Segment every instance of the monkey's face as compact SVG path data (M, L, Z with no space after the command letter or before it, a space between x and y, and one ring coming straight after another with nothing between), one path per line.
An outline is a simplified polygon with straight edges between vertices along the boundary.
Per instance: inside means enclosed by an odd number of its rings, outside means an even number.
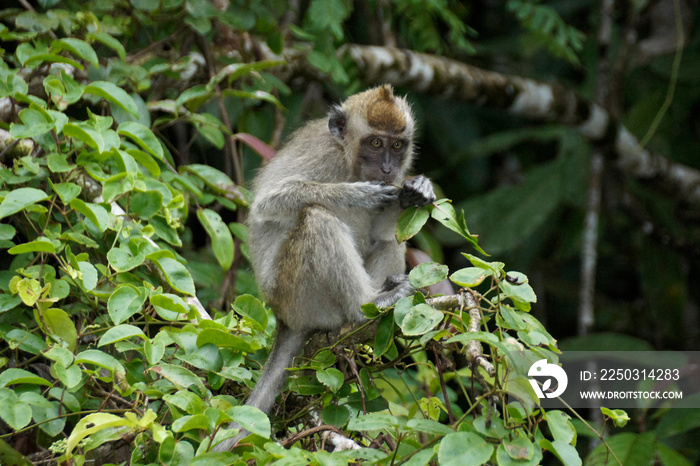
M357 157L359 163L355 165L359 167L358 177L364 181L381 181L387 183L395 182L402 175L404 162L405 162L409 150L410 140L404 138L378 134L370 134L362 139L359 145Z

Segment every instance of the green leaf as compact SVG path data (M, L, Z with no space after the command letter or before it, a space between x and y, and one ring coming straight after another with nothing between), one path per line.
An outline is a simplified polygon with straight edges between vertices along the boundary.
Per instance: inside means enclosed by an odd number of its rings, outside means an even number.
M51 386L51 383L45 379L23 369L13 368L5 369L0 374L0 388L2 388L11 385L23 384Z
M576 436L576 431L570 420L570 416L562 411L557 410L546 411L546 419L550 429L552 436L555 440L559 440L565 443L571 443Z
M608 408L600 407L601 411L604 416L612 420L616 427L624 427L630 421L630 417L628 415L624 410L618 409L612 410Z
M158 363L161 360L165 353L165 344L161 342L152 341L147 339L144 343L144 353L146 357L149 364L154 365Z
M47 156L47 164L50 171L54 173L63 173L72 170L76 165L71 165L63 155L54 153Z
M496 452L496 460L498 465L507 466L536 466L541 464L543 457L541 448L534 445L527 437L504 438L499 445Z
M397 223L396 232L396 237L399 242L404 242L416 235L420 231L427 221L430 216L430 212L428 208L420 208L413 206L405 210L400 216Z
M104 429L123 426L137 427L134 423L126 418L107 413L94 413L86 416L77 423L67 440L66 445L66 459L69 460L73 457L73 451L78 445L82 439L92 434Z
M84 70L84 66L80 63L76 61L66 57L59 55L51 53L40 53L32 56L25 60L23 64L28 65L37 62L60 63L64 63L75 67L80 70Z
M436 220L449 229L457 233L463 237L479 252L485 255L487 255L478 244L478 237L470 233L467 227L464 217L464 210L458 216L453 206L446 200L442 200L436 202L431 212L431 216Z
M167 320L178 320L186 318L189 310L189 307L182 298L176 295L168 293L161 293L150 297L150 302L154 307L160 316Z
M32 392L25 392L20 395L20 400L31 407L32 415L35 422L39 424L39 428L51 436L55 436L62 432L66 422L65 417L59 417L59 403L55 401L49 401L40 394Z
M196 164L191 164L180 168L196 175L200 178L211 188L218 194L226 194L229 190L236 189L236 186L228 176L215 168L206 165Z
M171 382L180 390L192 387L197 389L200 395L205 395L207 392L201 380L191 371L183 367L170 364L161 363L150 369Z
M700 409L672 409L664 414L656 428L657 436L663 439L676 436L700 427ZM700 401L700 394L697 393L685 398L683 403L687 403L687 407L696 407ZM684 408L683 404L674 405L674 408Z
M107 304L110 317L115 325L120 324L141 310L147 296L146 290L141 287L138 288L129 284L123 284L118 286L110 296Z
M440 282L446 279L448 274L449 269L446 265L438 264L433 262L431 263L421 263L412 269L409 274L409 280L412 286L416 288L423 288Z
M322 418L325 423L341 428L347 423L350 417L350 412L347 406L341 405L327 405L323 410L321 414Z
M132 97L124 90L111 82L103 81L94 81L84 88L84 94L93 94L103 98L120 107L135 117L139 116L138 108Z
M243 99L259 100L270 103L281 109L284 108L277 98L272 94L266 91L258 90L251 92L232 89L226 89L221 92L225 96L231 96L236 98Z
M87 124L82 122L76 123L68 122L63 129L63 133L65 136L77 139L81 141L91 148L96 150L101 153L105 151L106 146L101 134L94 128Z
M97 204L87 203L77 198L71 201L70 204L71 208L79 212L92 221L93 224L102 232L106 231L109 225L109 214L105 208Z
M664 466L693 466L691 462L682 454L676 450L660 442L656 442L656 448L655 457L659 458L660 464Z
M540 446L545 450L549 451L557 457L561 463L567 466L580 466L582 462L578 453L574 446L566 442L559 440L550 441L547 439L542 439L540 442ZM650 456L645 456L637 455L638 462L623 460L623 464L643 464L648 461L649 458L653 457L653 448L651 448ZM648 442L649 446L653 447L653 442ZM605 463L597 463L601 465Z
M100 32L88 33L88 38L92 38L106 46L116 52L121 60L124 60L126 57L126 53L125 49L119 40L106 33Z
M423 335L431 330L442 321L444 315L439 311L426 304L422 303L412 307L401 323L401 329L404 335L413 336Z
M461 287L475 287L481 284L485 278L486 278L490 275L481 268L475 267L467 267L457 271L450 276L450 280Z
M394 317L395 323L401 327L403 321L413 307L413 297L406 297L401 299L394 305Z
M248 353L253 353L257 348L252 347L250 343L238 336L218 329L210 328L202 330L199 334L196 342L198 346L201 346L208 343L215 345L218 347L225 347Z
M83 287L86 292L92 291L96 287L98 279L97 270L91 263L83 261L79 261L78 264L78 268L80 272L80 278Z
M145 151L154 156L161 161L165 160L163 149L158 139L152 131L139 122L128 121L120 124L117 130L117 133L122 136L126 136L130 138L140 146Z
M145 340L148 338L140 328L132 325L122 324L112 328L103 334L98 343L98 347L100 347L130 338L135 337L139 337Z
M131 0L131 4L136 8L143 11L150 12L154 11L158 8L160 4L159 0Z
M145 168L154 178L158 178L161 172L160 168L157 162L147 153L138 149L127 149L126 153L132 156L138 164Z
M2 223L4 224L0 224L0 241L12 240L16 234L16 230L12 225Z
M209 429L209 419L206 415L202 414L197 414L193 415L187 415L175 420L171 425L172 431L177 432L185 432L189 430L205 430L205 431Z
M32 410L30 405L20 400L14 391L4 388L0 388L0 418L8 424L12 429L16 431L20 430L26 426L31 422L32 414Z
M39 354L47 349L47 345L43 338L39 336L21 329L13 329L6 333L4 336L5 341L9 344L12 349L19 347L23 351L33 354ZM19 301L19 297L13 297L18 301Z
M229 412L232 418L246 430L252 433L265 438L270 438L271 434L271 426L268 416L260 410L252 406L234 406Z
M241 77L272 67L281 66L285 64L285 61L261 61L249 63L235 63L228 65L220 70L209 82L220 82L225 78L227 78L229 84Z
M342 39L344 35L342 25L345 19L350 13L350 11L342 0L313 0L310 4L307 16L309 22L312 30L316 32L323 32L330 31L336 39Z
M610 462L610 455L608 447L615 452L617 457L623 465L628 465L647 464L650 458L654 458L654 451L657 441L655 431L638 434L629 432L617 434L607 438L607 445L600 444L590 453L586 459L586 464L595 465L603 465ZM540 443L542 447L554 453L562 461L562 457L572 456L572 462L567 464L581 464L580 459L576 463L575 449L568 444L568 448L555 442L550 443L544 438ZM678 411L684 411L688 412L696 410L679 409ZM676 411L671 409L669 412Z
M399 420L394 416L387 413L370 413L365 415L359 416L351 420L348 424L348 429L357 431L361 431L385 429L391 429L399 426Z
M534 291L528 282L528 278L523 274L519 272L508 272L507 276L516 280L516 283L512 283L506 280L502 280L499 284L499 287L507 297L519 302L533 303L537 301Z
M79 195L81 191L81 187L74 183L68 182L63 183L57 183L55 184L51 183L52 188L60 198L64 205L69 205L69 203Z
M331 389L332 392L337 392L342 386L344 382L344 376L342 372L337 369L331 367L326 369L316 371L316 376L319 381Z
M19 305L23 301L21 297L17 295L13 296L6 294L0 294L0 314L12 309Z
M418 431L436 435L446 435L454 433L454 429L437 421L430 419L421 419L417 418L415 419L411 419L406 423L406 428L410 430L416 430Z
M102 368L106 369L115 374L120 373L125 375L125 371L121 363L116 358L100 350L86 350L76 355L75 364L92 364Z
M138 191L132 193L130 200L130 206L132 211L142 219L148 219L154 215L163 208L164 201L163 200L163 195L158 191L149 191L138 192Z
M95 67L99 67L98 57L92 47L88 43L76 38L61 38L63 39L54 40L51 45L51 49L67 50L76 56L86 61Z
M195 104L189 107L193 110L195 110L203 103L211 97L212 91L207 85L197 85L183 91L177 99L175 103L177 107L184 105L189 102L195 100Z
M194 296L196 291L194 282L189 272L184 265L174 259L167 257L163 257L161 258L152 260L162 271L169 285L179 292L190 296Z
M170 405L174 406L183 411L189 414L195 414L203 412L203 400L198 396L191 392L185 390L181 390L172 394L167 394L163 396L163 400Z
M0 205L0 219L16 213L23 210L29 206L41 201L48 199L50 197L44 191L34 188L19 188L8 193Z
M56 376L60 381L67 389L71 390L79 385L83 380L83 373L80 367L73 365L66 367L62 363L58 363L53 366L53 369L56 374Z
M234 244L231 232L221 218L219 214L209 209L198 209L197 216L211 240L213 252L220 266L225 272L231 267L234 257Z
M35 138L55 128L56 124L44 109L36 108L27 108L19 111L19 118L23 124L17 123L12 123L10 129L10 135L14 138Z
M387 315L382 317L377 327L375 337L373 357L375 360L380 358L390 348L393 341L395 328L394 317L391 312Z
M233 307L235 311L244 316L254 323L257 328L264 331L267 327L269 315L262 302L253 296L248 294L237 296L233 304Z
M25 278L18 281L16 285L17 287L17 292L25 305L32 307L41 296L42 291L42 287L39 281L35 279L29 279Z
M107 258L111 267L118 272L126 272L142 264L145 260L145 254L142 252L135 255L127 247L114 247L107 254Z
M47 238L42 236L33 241L26 243L21 244L11 248L8 251L9 254L17 255L32 252L42 252L55 253L56 250L55 246L51 240Z
M181 360L196 368L207 371L220 371L223 365L223 357L219 349L216 345L207 342L192 352L180 355L177 357Z
M50 334L58 335L61 339L67 343L68 347L71 351L75 350L77 343L77 331L75 325L69 315L61 309L54 308L50 308L41 312L41 318L37 315L37 321L42 328L45 324L45 331Z
M117 197L131 191L134 187L134 173L126 172L122 172L107 179L103 184L103 189L102 193L104 202L110 203ZM158 207L162 207L159 204Z
M469 432L457 432L445 436L440 443L438 451L439 464L442 466L453 466L476 465L487 463L493 453L494 447L486 442L483 438L476 434Z

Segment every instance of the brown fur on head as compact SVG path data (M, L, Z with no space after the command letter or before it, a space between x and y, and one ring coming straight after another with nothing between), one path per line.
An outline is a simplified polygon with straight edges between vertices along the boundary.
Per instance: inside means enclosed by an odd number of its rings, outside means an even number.
M369 102L366 115L368 124L374 129L384 132L395 134L403 133L406 128L406 116L397 106L394 100L393 89L387 85L377 88L375 99Z
M385 84L349 97L342 105L335 106L330 113L329 127L333 135L344 138L351 127L363 123L368 127L362 129L370 129L384 133L399 134L407 138L412 138L415 126L415 122L410 106L404 97L395 96L391 85ZM370 131L363 131L364 135Z

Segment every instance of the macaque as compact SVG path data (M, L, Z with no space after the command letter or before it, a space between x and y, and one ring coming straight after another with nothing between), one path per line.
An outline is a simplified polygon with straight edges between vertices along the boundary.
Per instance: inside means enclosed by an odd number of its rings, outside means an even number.
M381 307L388 307L414 291L405 274L405 245L397 242L395 231L399 214L409 206L424 206L436 201L431 182L424 176L405 178L413 160L415 120L406 99L395 95L391 86L383 85L349 97L343 104L333 107L327 118L311 121L295 133L274 158L260 170L253 183L254 198L248 218L250 251L253 269L261 291L274 311L277 321L277 331L274 345L259 380L246 403L268 413L286 380L286 371L313 332L338 330L344 323L359 323L366 319L361 310L361 304L372 302ZM246 434L245 430L234 438L220 443L214 450L229 451Z

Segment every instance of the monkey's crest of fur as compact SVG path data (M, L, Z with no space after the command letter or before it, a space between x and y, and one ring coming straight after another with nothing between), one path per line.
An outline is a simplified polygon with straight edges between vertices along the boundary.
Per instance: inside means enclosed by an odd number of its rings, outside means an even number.
M414 118L409 104L404 97L394 95L393 86L385 84L349 97L338 109L350 116L349 126L357 128L359 134L367 134L373 132L401 134L408 138L413 137L414 127Z

